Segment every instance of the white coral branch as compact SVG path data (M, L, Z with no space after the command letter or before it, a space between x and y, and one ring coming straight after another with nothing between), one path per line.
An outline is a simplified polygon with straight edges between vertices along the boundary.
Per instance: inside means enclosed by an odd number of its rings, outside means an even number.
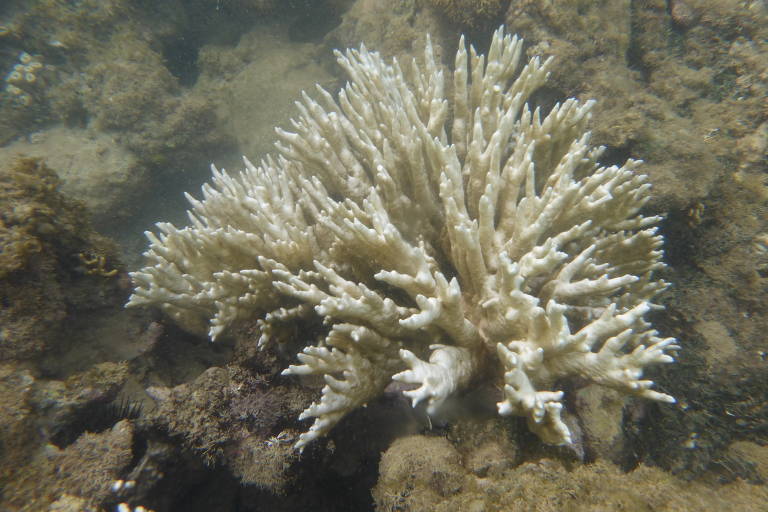
M437 414L441 407L450 396L467 385L475 373L478 361L475 355L465 348L438 344L429 345L431 352L428 363L422 360L409 350L401 349L399 355L410 369L395 374L391 379L406 384L417 384L418 388L403 392L404 395L410 398L414 407L422 401L427 400L427 413L431 415Z
M509 347L499 343L497 347L497 353L505 368L504 381L504 400L497 404L499 414L503 416L510 415L523 416L527 418L529 427L545 442L557 445L568 444L572 441L570 431L561 418L563 392L537 391L528 376L542 370L544 360L543 349L532 350L523 343L511 343Z

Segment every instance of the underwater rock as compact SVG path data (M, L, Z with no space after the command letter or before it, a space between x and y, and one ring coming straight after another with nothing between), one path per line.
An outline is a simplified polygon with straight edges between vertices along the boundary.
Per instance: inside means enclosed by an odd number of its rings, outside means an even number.
M444 499L461 491L467 478L467 471L461 466L461 456L446 438L419 435L404 437L395 441L383 455L379 467L380 478L372 493L378 510L427 510Z
M87 314L115 306L123 293L119 285L120 266L115 244L93 231L87 219L87 212L81 205L66 198L59 191L59 180L56 174L39 159L22 158L0 169L0 299L3 305L0 309L0 361L36 358L53 345L63 343L64 323L70 314L84 320Z
M131 152L115 143L114 137L92 129L79 129L61 126L57 126L34 134L30 141L18 140L0 149L0 161L9 164L20 154L40 159L56 171L61 181L61 189L63 193L84 203L94 226L99 229L113 228L136 214L136 203L142 194L146 194L145 186L149 177L146 167L142 166Z
M112 493L111 486L130 465L133 456L134 429L130 421L121 421L108 430L100 433L86 433L79 437L77 441L63 449L48 444L45 453L39 453L19 470L13 485L6 487L7 491L3 496L3 505L15 510L33 511L48 510L49 505L66 496L72 496L84 501L92 510L99 510L99 505L109 500Z
M373 491L377 511L416 510L428 512L462 510L477 512L505 510L534 510L544 512L558 512L564 510L592 511L619 510L673 510L683 512L733 508L751 512L763 511L768 504L768 492L764 487L740 481L724 485L685 481L654 467L640 466L627 473L605 461L568 468L561 462L547 458L534 462L527 462L499 473L476 476L465 470L457 451L444 439L421 436L398 439L382 457L379 481Z
M507 6L508 2L503 0L430 0L426 3L433 5L431 6L442 13L454 23L461 27L476 29L484 28L491 24L497 23L498 18L503 14L504 10Z
M158 404L157 409L149 414L148 421L162 428L173 437L181 438L184 445L198 453L209 464L220 463L226 465L242 483L255 485L278 494L292 483L290 467L297 458L290 446L299 433L282 427L284 417L291 417L299 412L308 399L307 393L297 389L271 384L269 379L236 366L224 368L211 367L191 382L171 388L155 387L146 390Z

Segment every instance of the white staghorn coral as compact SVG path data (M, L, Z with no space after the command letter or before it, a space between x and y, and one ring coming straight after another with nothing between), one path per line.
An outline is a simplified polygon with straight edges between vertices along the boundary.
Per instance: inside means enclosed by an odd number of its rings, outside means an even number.
M575 375L634 395L672 403L674 398L651 389L652 381L642 380L642 370L650 364L671 362L676 340L660 338L643 317L655 306L650 301L666 285L652 276L661 266L661 237L654 226L660 218L640 215L649 190L645 175L635 173L636 161L604 168L596 162L602 150L590 147L586 125L591 104L570 99L553 107L546 116L527 107L528 97L546 80L551 62L533 58L520 70L521 40L496 31L486 58L460 42L448 95L444 76L428 42L423 63L405 71L364 48L336 54L351 80L335 98L319 87L316 101L305 94L291 132L278 130L278 155L233 176L215 169L212 183L203 187L203 200L190 199L190 226L181 229L160 222L160 235L148 234L147 267L132 274L136 289L128 305L158 304L184 327L216 338L237 319L260 318L262 345L286 322L318 315L327 327L323 338L297 355L301 364L288 367L284 374L325 376L321 399L305 410L300 419L314 418L314 425L295 443L298 449L327 432L347 413L380 395L392 380L411 385L405 395L432 414L451 396L480 378L495 378L504 387L499 414L525 416L531 428L547 443L570 443L570 432L561 418L563 392L549 390L559 378Z

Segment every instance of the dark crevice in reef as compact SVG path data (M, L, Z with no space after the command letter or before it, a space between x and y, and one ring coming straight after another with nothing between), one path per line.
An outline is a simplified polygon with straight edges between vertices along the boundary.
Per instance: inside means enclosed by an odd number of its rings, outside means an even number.
M164 44L162 53L165 60L165 64L169 72L178 79L181 86L192 86L197 80L199 73L199 69L197 63L199 49L202 45L198 38L191 36L177 38L171 39Z
M290 40L301 42L321 41L327 34L341 23L342 12L338 7L334 8L325 1L299 1L295 0L287 2L286 15L290 18L289 31Z
M635 0L630 1L630 9L632 13L630 26L629 43L625 56L628 68L641 72L644 81L648 81L650 77L650 70L644 63L642 58L643 52L641 37L641 31L643 30L642 19L638 14L642 9L642 3Z
M631 156L632 152L630 146L614 147L609 145L605 150L599 159L601 165L608 167L613 166L622 166Z
M141 404L129 400L119 399L110 401L97 401L89 403L74 415L70 421L59 426L58 430L51 436L51 442L59 448L63 449L72 444L85 432L96 433L105 431L124 419L137 419L141 413Z

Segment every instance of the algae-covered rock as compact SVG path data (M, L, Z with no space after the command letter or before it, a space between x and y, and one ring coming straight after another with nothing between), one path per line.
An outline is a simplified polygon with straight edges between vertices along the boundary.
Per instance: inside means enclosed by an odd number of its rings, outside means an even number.
M496 19L501 15L509 2L502 0L429 0L429 3L437 10L441 12L450 20L454 23L462 27L476 29L496 23Z
M76 374L63 381L42 379L29 370L7 363L0 365L0 403L3 413L0 417L0 487L14 490L0 495L0 511L13 504L30 502L40 506L50 489L68 487L74 492L73 482L78 479L76 462L71 462L70 476L55 467L60 461L72 461L73 454L95 439L96 433L107 432L123 419L121 409L112 404L127 377L128 369L126 364L104 363L97 365L85 372ZM117 454L110 451L117 445L109 441L103 456L116 464L126 446L120 446ZM131 435L132 427L124 425L125 429L115 432L118 440ZM92 488L82 488L81 496L92 499ZM84 473L85 485L91 485L89 476ZM28 510L43 510L34 507Z
M94 225L98 228L111 227L136 214L136 204L142 192L146 193L146 181L149 177L146 167L141 165L136 157L125 148L115 143L113 136L93 129L81 129L59 125L36 133L32 139L19 139L0 149L0 165L11 166L19 154L44 160L60 176L62 193L83 202Z
M85 210L81 205L64 197L58 190L59 180L55 173L40 160L20 158L9 166L0 169L0 309L0 360L35 358L61 339L66 319L71 315L83 315L87 312L115 306L120 302L120 267L113 244L90 229Z
M461 456L449 441L441 437L415 435L397 439L383 455L379 468L380 474L379 481L373 490L373 494L378 510L426 510L465 489L465 482L468 478L468 473L461 463Z
M50 445L40 452L16 473L14 480L8 485L0 503L4 510L12 510L20 512L37 512L48 509L49 505L67 495L77 498L94 510L102 510L97 507L109 499L112 493L111 486L131 464L133 456L134 428L129 421L124 420L116 424L110 429L100 433L86 433L79 437L77 441L63 449Z
M33 392L34 376L27 370L20 370L9 364L1 364L0 369L0 418L0 459L4 462L0 466L0 484L6 482L16 469L27 461L36 448L35 421L31 399Z
M245 484L254 484L278 493L291 483L289 468L299 457L290 447L298 433L284 427L283 416L291 417L305 405L307 394L291 388L269 383L268 379L237 366L224 368L212 367L191 382L171 388L159 387L149 388L148 393L158 402L158 408L151 413L149 420L198 454L210 464L223 463Z
M423 54L425 35L429 33L433 42L446 43L446 50L455 44L456 35L445 28L440 21L439 12L433 9L423 9L417 0L397 0L390 2L381 2L377 0L356 0L342 18L342 23L325 38L329 47L336 48L358 47L361 43L387 57L397 57L400 62L409 62L412 57ZM442 44L436 44L436 54L440 57L443 53ZM446 54L451 54L449 49Z
M498 473L491 473L481 476L469 473L455 448L446 439L424 436L414 436L398 440L382 455L379 480L372 493L379 511L404 510L439 511L470 510L474 512L500 512L514 510L535 510L540 512L625 510L632 511L664 510L671 511L711 511L729 509L757 512L768 508L768 489L740 481L725 485L684 481L660 469L642 465L627 474L605 460L570 468L557 460L545 458L525 463Z

